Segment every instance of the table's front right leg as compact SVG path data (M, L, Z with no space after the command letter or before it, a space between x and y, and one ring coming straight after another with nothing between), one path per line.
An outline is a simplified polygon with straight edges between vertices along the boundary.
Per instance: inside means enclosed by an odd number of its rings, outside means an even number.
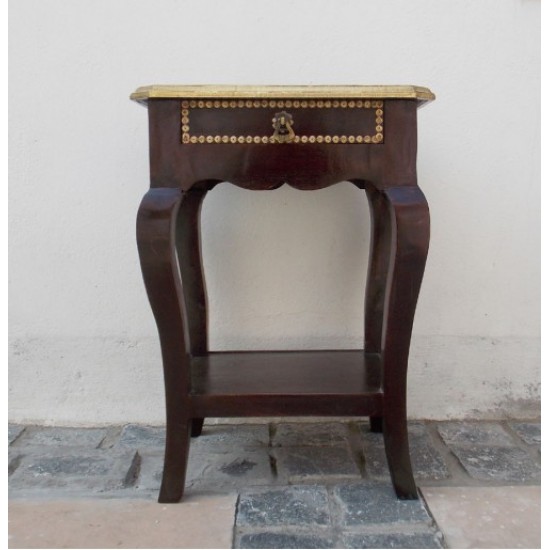
M187 398L189 391L189 355L186 348L184 303L181 282L178 271L175 243L175 233L176 221L183 195L181 189L165 188L154 188L147 192L140 205L137 218L137 241L142 272L147 292L159 332L164 372L166 407L166 441L164 469L159 501L164 503L177 502L181 499L184 487L191 425L191 418Z

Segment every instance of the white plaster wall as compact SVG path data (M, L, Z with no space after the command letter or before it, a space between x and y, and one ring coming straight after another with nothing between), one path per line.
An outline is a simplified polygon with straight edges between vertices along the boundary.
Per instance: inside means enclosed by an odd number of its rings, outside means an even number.
M134 238L135 212L148 183L146 110L127 99L137 86L156 83L319 84L413 84L429 86L439 98L419 113L419 179L432 208L431 249L415 322L410 364L409 415L424 418L533 416L538 413L540 369L539 332L540 3L536 0L389 0L381 3L362 0L312 2L293 0L263 1L23 0L10 3L10 323L9 420L66 425L134 422L161 423L164 418L161 366L156 330L142 284ZM204 253L211 310L211 349L250 348L341 348L361 346L363 294L369 241L366 198L349 183L310 194L286 187L274 192L247 192L224 183L207 197L203 213Z

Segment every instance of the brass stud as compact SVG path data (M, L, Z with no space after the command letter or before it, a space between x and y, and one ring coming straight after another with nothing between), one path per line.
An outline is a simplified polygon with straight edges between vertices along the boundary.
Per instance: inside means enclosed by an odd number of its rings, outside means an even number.
M296 143L300 143L301 138L299 136L295 136L293 140L295 144Z
M245 137L243 136L238 136L237 140L239 144L240 143L244 143L245 141Z
M253 106L253 102L251 100L247 100L245 101L245 105L247 108L251 108Z
M215 144L216 143L220 143L222 138L220 138L222 137L218 135L214 137Z
M383 122L383 118L381 117L377 117L376 119L376 123L378 124L382 124Z
M307 108L308 106L308 102L304 100L305 101L301 101L301 107L303 108Z
M315 143L316 139L315 136L309 136L308 142L309 141L311 143Z
M268 101L266 100L262 100L261 103L261 107L263 108L267 108L268 106Z
M263 142L264 144L269 142L269 137L265 136L262 136L261 140L262 144Z
M245 106L245 102L243 100L239 100L237 103L237 105L239 108L243 108Z
M357 143L363 143L363 137L361 136L357 136L356 139Z
M222 139L222 143L228 143L229 141L229 136L225 135L220 139Z
M371 141L371 137L369 136L364 136L364 142L366 143L370 143Z
M368 100L367 99L364 103L364 107L367 108L371 108L371 102Z
M376 111L376 115L379 116L383 115L383 113L382 109L377 109Z
M356 104L355 101L351 100L350 100L348 104L349 108L355 108Z
M383 137L382 133L377 133L376 136L377 139L382 140L383 138Z
M197 105L199 109L200 108L204 108L204 101L198 101Z
M375 128L378 133L382 132L383 128L381 125L377 125L376 128Z
M261 107L260 106L260 101L257 100L253 102L254 109L255 108Z
M214 101L214 106L215 108L219 108L220 106L220 102L221 101L218 100Z
M324 140L326 143L331 143L332 139L331 136L326 136L325 135Z
M287 108L291 108L292 106L292 101L288 100L286 102L285 100L284 106Z
M349 136L348 141L351 144L355 143L355 137L353 136Z
M356 105L358 108L362 108L363 106L363 102L362 100L358 100L356 103Z
M347 108L348 104L349 103L345 100L342 100L340 104L341 107L343 108Z
M335 143L339 143L340 141L340 137L338 136L333 136L332 138L332 142Z
M324 137L320 135L316 137L317 144L318 143L322 143L324 141Z
M317 109L318 108L322 108L324 106L324 102L320 100L316 102Z
M190 142L193 143L197 143L197 141L198 141L196 136L191 136L190 138Z
M283 108L285 105L284 101L277 101L276 105L277 105L278 108Z
M182 128L183 132L189 132L190 128L189 129L189 125L183 125Z
M205 136L202 135L198 137L198 142L200 143L204 143L205 141Z
M277 102L273 100L269 101L269 107L271 108L275 108L277 106Z
M229 104L228 103L227 101L222 101L222 108L227 108Z
M261 142L261 138L258 136L254 136L253 141L257 144Z
M308 141L308 137L306 136L302 136L301 138L301 142L303 143L307 143Z
M316 107L316 101L314 100L310 100L309 103L309 107L312 108Z
M213 136L210 136L210 135L206 137L206 142L208 143L212 143L214 140Z
M332 105L334 108L338 108L340 107L340 103L339 100L334 100L332 104Z
M183 109L187 109L189 106L189 101L185 100L183 101L182 102L182 107Z
M190 108L196 108L197 104L197 102L195 101L190 101L190 105L189 103Z
M189 114L189 110L187 109L182 109L182 116L188 116Z
M299 108L300 106L300 102L299 100L295 100L294 102L293 100L293 107L295 108Z
M229 106L230 104L230 108L235 108L237 104L236 101L230 101Z
M230 138L230 142L232 143L236 143L237 141L237 137L235 136L231 136Z
M182 143L189 143L190 139L189 134L183 134L182 139Z
M348 139L347 136L341 136L340 138L340 142L343 143L347 143Z
M212 108L212 102L210 101L206 101L205 104L205 108Z
M247 144L248 143L252 143L253 139L251 136L246 136L245 140Z

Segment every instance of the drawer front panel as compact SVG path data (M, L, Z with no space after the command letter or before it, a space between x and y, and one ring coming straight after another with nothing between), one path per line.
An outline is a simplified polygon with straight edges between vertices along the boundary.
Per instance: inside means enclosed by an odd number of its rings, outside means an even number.
M234 100L199 100L183 100L181 104L181 140L183 144L365 144L381 144L384 140L384 102L380 100L321 99L269 100Z

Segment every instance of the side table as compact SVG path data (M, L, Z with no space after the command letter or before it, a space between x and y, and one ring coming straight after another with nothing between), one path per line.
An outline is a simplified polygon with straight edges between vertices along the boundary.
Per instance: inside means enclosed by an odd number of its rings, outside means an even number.
M183 494L190 437L200 436L204 417L273 416L370 416L371 429L383 432L387 459L396 496L403 499L418 498L409 456L406 408L406 386L409 348L415 310L429 245L429 209L416 177L417 108L435 98L428 88L403 86L148 86L137 89L130 98L148 107L150 155L150 189L144 196L137 217L137 240L144 282L159 332L164 372L166 407L166 450L159 502L178 502ZM337 351L311 351L211 352L207 342L207 307L200 246L200 209L206 193L224 180L249 190L275 189L286 183L299 190L315 190L348 180L367 193L372 219L371 244L365 304L364 349Z

